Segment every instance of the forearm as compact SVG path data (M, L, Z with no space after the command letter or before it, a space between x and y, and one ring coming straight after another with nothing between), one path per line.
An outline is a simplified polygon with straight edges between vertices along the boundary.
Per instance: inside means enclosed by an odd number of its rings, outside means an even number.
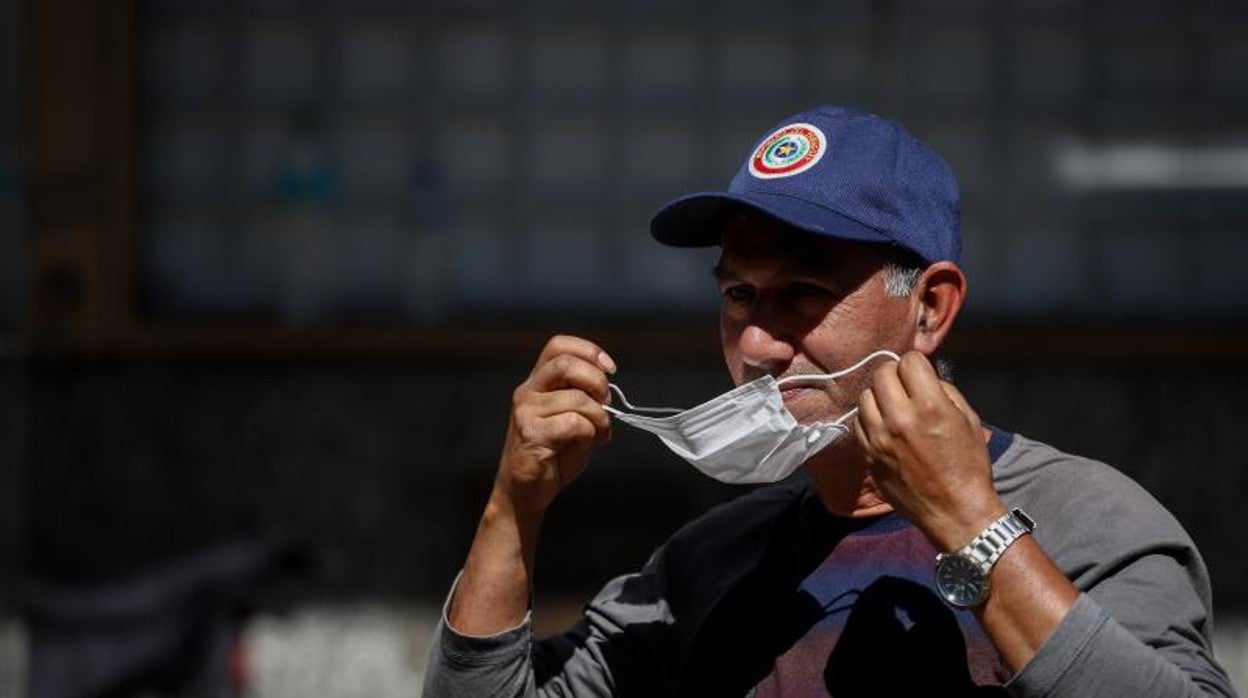
M479 637L461 635L443 621L437 628L426 666L423 695L429 698L468 696L514 697L631 695L635 693L620 688L616 671L632 686L662 686L668 676L670 652L664 637L673 619L665 599L659 594L653 574L646 571L612 579L587 606L580 622L564 633L535 640L530 623L524 622L494 635Z
M1078 598L1049 641L1007 685L1012 694L1020 696L1044 696L1054 698L1093 696L1130 696L1142 698L1178 698L1190 696L1236 696L1235 690L1224 674L1217 670L1212 658L1195 646L1165 656L1156 648L1146 644L1126 629L1091 597L1085 595Z
M1203 649L1198 637L1175 637L1160 641L1172 648L1163 655L1160 645L1151 647L1126 629L1090 597L1083 596L1031 536L1024 536L1007 550L992 571L992 589L987 601L974 612L1014 677L1009 686L1014 694L1024 696L1053 696L1125 695L1147 697L1234 695L1222 672L1215 670L1212 656L1202 656Z
M1078 597L1078 591L1029 534L1025 535L1008 548L993 568L991 575L991 591L986 601L974 611L1009 669L1015 673L1026 665L1059 625Z
M423 691L424 696L536 696L531 648L532 638L528 616L535 545L541 518L540 514L523 516L497 488L486 506L464 566L453 588L431 647Z
M452 628L463 635L476 636L494 635L519 625L525 617L529 608L535 550L542 517L541 513L519 511L497 489L488 502L460 577L448 606L447 619Z
M447 612L448 623L459 633L474 636L492 635L515 626L524 618L529 606L535 545L544 511L563 488L585 469L594 445L610 438L610 420L602 406L609 397L606 371L615 371L615 364L605 352L591 342L570 336L557 336L548 341L528 378L513 393L512 410L493 490Z

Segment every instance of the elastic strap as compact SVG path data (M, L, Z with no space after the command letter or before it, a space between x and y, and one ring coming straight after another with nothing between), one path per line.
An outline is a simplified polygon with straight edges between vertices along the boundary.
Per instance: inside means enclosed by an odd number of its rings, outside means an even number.
M649 412L670 413L672 414L684 411L678 408L658 407L640 407L632 405L627 399L621 388L612 383L609 383L609 389L617 395L624 406L634 412ZM624 413L620 410L616 409L609 405L603 405L604 409L609 413L619 415Z
M901 358L894 352L887 350L879 350L867 356L852 366L837 372L828 374L819 374L799 375L789 376L776 381L777 386L786 383L804 381L816 381L831 380L852 373L873 360L882 356L886 356L898 362Z

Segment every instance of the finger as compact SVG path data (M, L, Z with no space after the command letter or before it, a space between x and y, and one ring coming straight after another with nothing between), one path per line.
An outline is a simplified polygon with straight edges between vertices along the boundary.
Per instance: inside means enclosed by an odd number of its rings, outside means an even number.
M555 335L548 340L537 360L534 370L547 363L555 357L562 354L568 354L579 357L587 362L595 365L607 373L614 374L617 369L617 365L607 352L591 341L570 335Z
M590 445L599 440L597 431L593 424L582 414L574 412L565 412L543 419L539 430L548 434L546 441L553 447L557 448L573 445Z
M599 432L609 430L611 422L610 417L600 404L582 390L575 388L536 394L533 398L532 417L543 418L566 412L574 412L583 416L591 422Z
M880 433L883 423L883 419L876 400L873 389L866 389L860 395L854 429L860 445L866 453L871 454L875 449L871 441L872 435Z
M970 405L963 395L953 384L941 380L940 386L948 398L971 422L977 426L981 426L981 421L978 415Z
M578 355L560 353L535 369L526 383L533 391L546 392L570 388L584 391L600 403L606 402L609 393L607 376L599 365L591 362Z
M945 396L940 387L940 380L928 357L921 352L912 350L903 355L897 365L898 376L906 391L912 400L921 400L944 401Z
M898 375L898 367L896 362L890 362L874 371L871 389L880 414L883 418L895 420L908 413L910 409L910 399Z

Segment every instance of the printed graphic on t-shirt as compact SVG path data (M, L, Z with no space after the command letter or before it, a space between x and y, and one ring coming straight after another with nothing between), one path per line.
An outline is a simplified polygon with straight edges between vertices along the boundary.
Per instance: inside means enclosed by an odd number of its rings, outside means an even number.
M774 696L1005 695L1000 686L1008 676L996 650L971 613L948 606L933 589L932 565L937 551L919 530L897 515L890 515L840 540L824 561L801 582L799 594L809 595L822 610L822 617L795 643L775 659L773 671L754 689L758 698Z

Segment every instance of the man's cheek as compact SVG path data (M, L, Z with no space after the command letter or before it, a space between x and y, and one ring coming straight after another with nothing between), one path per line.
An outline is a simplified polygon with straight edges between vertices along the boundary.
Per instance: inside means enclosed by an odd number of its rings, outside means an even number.
M816 422L828 422L839 418L848 409L840 409L835 401L822 391L815 389L808 389L790 401L786 401L786 407L798 422L802 424L810 424Z

